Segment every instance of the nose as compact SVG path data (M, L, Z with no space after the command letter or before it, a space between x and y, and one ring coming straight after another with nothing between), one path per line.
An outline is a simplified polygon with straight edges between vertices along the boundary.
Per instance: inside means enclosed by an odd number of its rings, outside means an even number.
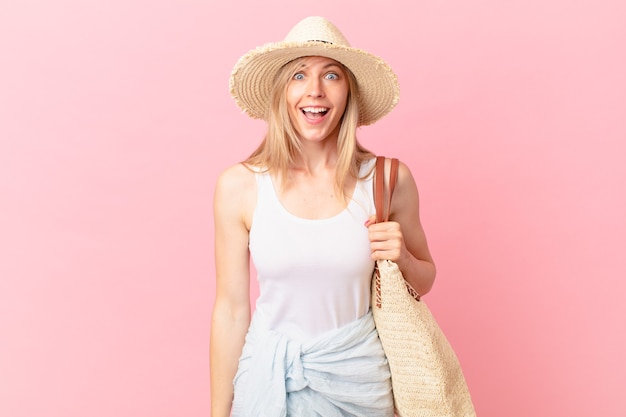
M307 85L307 95L310 97L323 97L324 94L323 87L322 83L320 79L316 77L311 77Z

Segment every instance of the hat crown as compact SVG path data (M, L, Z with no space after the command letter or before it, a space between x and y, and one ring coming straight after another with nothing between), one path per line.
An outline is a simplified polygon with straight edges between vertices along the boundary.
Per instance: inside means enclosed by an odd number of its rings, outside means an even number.
M304 19L295 25L287 35L283 42L303 42L301 43L315 41L350 47L348 40L343 35L336 26L325 18L317 16L312 16Z

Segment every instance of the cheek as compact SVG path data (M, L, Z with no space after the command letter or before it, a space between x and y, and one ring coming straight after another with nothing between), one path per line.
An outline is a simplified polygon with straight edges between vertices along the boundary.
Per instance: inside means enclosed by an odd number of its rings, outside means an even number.
M292 124L296 122L297 107L298 101L298 97L297 93L294 88L289 87L286 91L285 98L286 112Z
M287 113L289 114L290 118L292 118L296 108L298 101L297 94L294 90L293 88L288 88L286 92L285 100L286 100Z
M290 108L293 101L294 94L293 92L293 88L289 87L288 87L285 94L285 99Z
M336 104L342 108L342 114L345 109L347 105L348 95L348 86L344 84L337 91L336 98Z
M287 88L286 93L286 99L289 104L293 104L298 103L298 102L302 96L303 85L295 83L290 83Z
M344 113L347 105L347 93L345 94L338 95L338 96L335 102L338 108L340 108L342 114Z

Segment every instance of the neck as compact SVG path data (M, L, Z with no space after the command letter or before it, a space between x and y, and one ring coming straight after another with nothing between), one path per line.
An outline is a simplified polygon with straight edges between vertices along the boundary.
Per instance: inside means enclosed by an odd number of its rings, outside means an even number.
M335 169L338 155L336 141L328 140L330 141L316 142L308 142L302 144L302 153L296 161L293 168L297 170L301 170L312 173L323 170Z

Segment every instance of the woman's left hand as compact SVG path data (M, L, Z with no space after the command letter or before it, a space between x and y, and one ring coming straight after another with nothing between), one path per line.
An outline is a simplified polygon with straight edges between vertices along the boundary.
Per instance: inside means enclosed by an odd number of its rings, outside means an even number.
M406 256L406 248L401 228L399 223L394 221L375 223L375 215L367 221L365 225L368 229L372 259L377 260L389 260L397 262L402 258Z

